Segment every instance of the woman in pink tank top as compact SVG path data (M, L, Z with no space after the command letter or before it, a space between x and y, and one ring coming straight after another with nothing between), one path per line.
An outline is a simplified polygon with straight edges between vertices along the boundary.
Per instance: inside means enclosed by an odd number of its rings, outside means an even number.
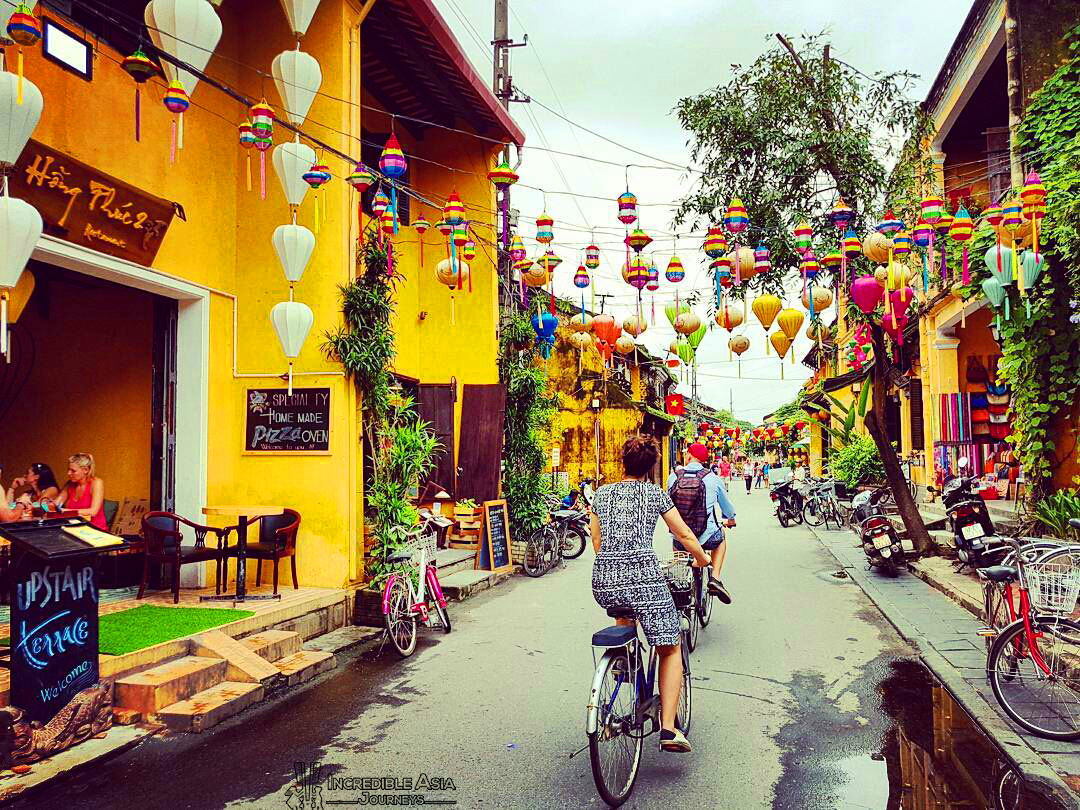
M76 510L80 516L88 519L92 525L104 531L108 530L104 512L104 481L95 475L95 464L92 455L85 453L76 453L69 458L69 466L67 472L69 482L57 498L56 503L59 509Z

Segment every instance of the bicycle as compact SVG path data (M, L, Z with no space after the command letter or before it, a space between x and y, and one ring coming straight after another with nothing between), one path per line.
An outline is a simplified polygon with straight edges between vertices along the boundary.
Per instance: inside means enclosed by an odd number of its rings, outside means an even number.
M593 778L601 798L611 807L618 807L628 799L636 781L644 739L660 730L660 700L658 692L658 656L651 646L645 665L644 647L635 624L628 626L614 625L594 633L591 642L595 668L587 710L586 729ZM680 645L683 668L683 683L676 715L676 724L685 735L690 731L692 702L689 651L685 642ZM673 595L689 592L688 553L676 552L674 558L664 565L666 578ZM608 615L616 619L633 619L632 610L610 609ZM603 650L597 662L597 647Z
M429 627L442 626L444 633L452 631L447 609L447 602L438 579L436 566L431 561L435 555L436 531L426 521L420 529L411 535L412 539L401 548L386 558L388 564L412 564L405 573L391 572L384 587L382 605L387 634L397 653L403 658L411 655L416 649L418 621ZM418 583L414 585L414 576Z
M526 545L525 553L522 561L524 572L530 577L536 578L542 576L557 565L561 559L563 543L556 528L553 523L545 523L529 535Z
M1004 600L1013 621L999 631L981 630L981 634L995 634L985 665L993 693L1006 714L1025 730L1045 738L1070 741L1080 739L1080 624L1069 618L1080 594L1080 571L1071 560L1027 562L1016 538L1009 538L1008 542L1016 553L1017 568L995 566L979 569L980 577L1004 585Z
M844 514L836 494L836 481L815 481L810 494L804 503L802 517L805 523L813 527L824 525L827 530L830 522L835 523L838 530L849 520L850 513Z

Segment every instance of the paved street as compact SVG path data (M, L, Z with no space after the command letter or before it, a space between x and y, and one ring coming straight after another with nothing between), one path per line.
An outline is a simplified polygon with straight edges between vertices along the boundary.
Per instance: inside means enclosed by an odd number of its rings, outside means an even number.
M452 777L457 790L445 793L464 807L600 807L586 753L569 760L569 754L582 746L586 698L591 675L590 634L607 622L589 594L591 548L583 557L536 581L522 577L453 609L454 631L448 636L427 636L413 659L401 663L391 651L342 659L338 671L312 688L292 693L235 719L211 734L156 739L55 791L70 806L134 806L154 808L244 806L283 807L296 761L321 764L321 776ZM886 762L874 759L892 722L879 708L878 685L909 652L851 580L834 578L835 560L805 528L779 529L763 489L749 495L735 491L739 520L725 578L736 599L731 607L718 606L694 656L693 753L687 756L662 755L650 738L630 807L650 807L662 802L747 808L886 807L889 793ZM341 791L323 798L355 799L355 791Z

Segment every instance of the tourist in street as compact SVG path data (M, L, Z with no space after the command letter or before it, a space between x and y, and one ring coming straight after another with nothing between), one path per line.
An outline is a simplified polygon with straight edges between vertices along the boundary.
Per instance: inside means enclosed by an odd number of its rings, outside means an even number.
M731 604L732 597L720 580L720 574L726 557L727 546L724 531L716 512L721 511L725 526L734 527L735 510L721 479L706 469L704 463L708 457L708 450L704 445L697 443L687 447L688 462L681 474L672 474L667 481L668 491L687 525L693 530L702 546L711 556L708 591L725 604ZM672 539L675 550L684 550L677 537Z
M752 466L748 459L742 463L744 480L747 494L751 492L756 465Z
M69 482L56 499L56 505L58 509L76 510L80 516L88 519L92 525L104 531L109 530L104 515L104 481L97 476L93 456L87 453L76 453L69 458L69 466L67 471Z
M683 677L681 653L681 621L654 550L653 535L659 516L702 568L710 563L708 556L677 510L667 492L646 480L659 457L659 449L652 437L634 436L625 442L622 453L625 480L598 488L595 496L590 524L595 556L592 578L593 595L598 604L606 609L620 608L632 611L647 639L659 655L659 688L661 700L661 750L684 753L692 750L683 732L674 726ZM632 625L632 619L615 619L618 625Z
M770 478L771 466L767 458L762 465L762 476L767 490L771 489L771 483Z
M720 464L720 477L730 484L731 468L731 463L725 455Z
M8 501L15 501L18 491L25 488L32 501L39 503L43 500L55 500L60 491L54 473L46 463L37 462L30 465L25 476L15 478L6 492Z
M755 459L754 464L754 488L761 488L763 475L761 462Z

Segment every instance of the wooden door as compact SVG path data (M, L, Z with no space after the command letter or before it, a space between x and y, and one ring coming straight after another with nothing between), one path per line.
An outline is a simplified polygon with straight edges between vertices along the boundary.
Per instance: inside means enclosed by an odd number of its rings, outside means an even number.
M429 424L443 448L433 469L425 481L420 482L421 492L426 482L433 481L440 485L451 497L456 497L456 463L454 433L454 388L449 384L439 384L421 383L417 388L417 411L421 418Z
M472 385L463 385L461 435L458 486L458 498L474 498L478 503L498 499L505 402L505 388L502 384Z

